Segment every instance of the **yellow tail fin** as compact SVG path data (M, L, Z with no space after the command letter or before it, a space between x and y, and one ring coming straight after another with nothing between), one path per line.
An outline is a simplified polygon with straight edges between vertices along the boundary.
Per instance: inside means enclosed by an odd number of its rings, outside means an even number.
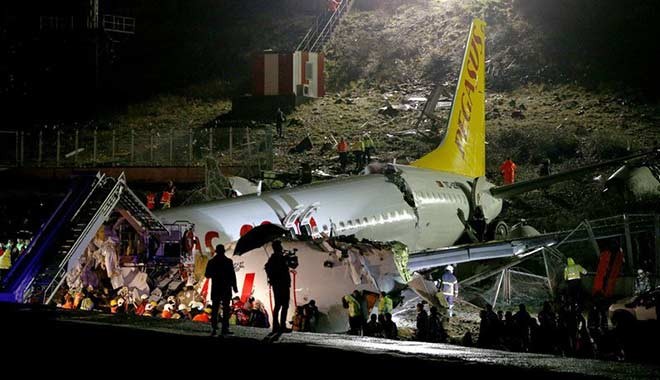
M413 166L449 172L471 177L477 177L485 175L485 28L485 22L476 18L472 23L465 54L449 120L448 128L443 140L436 149L412 163Z

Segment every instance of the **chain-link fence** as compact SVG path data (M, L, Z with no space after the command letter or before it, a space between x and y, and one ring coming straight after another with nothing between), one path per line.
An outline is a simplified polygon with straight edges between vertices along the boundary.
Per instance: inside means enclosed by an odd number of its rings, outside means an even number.
M239 123L230 123L221 127L188 129L148 130L135 128L118 130L81 129L61 130L45 128L37 131L0 131L0 166L48 167L132 166L203 166L205 157L214 156L222 166L244 167L248 166L258 170L272 170L272 127L267 125L263 126L247 125Z

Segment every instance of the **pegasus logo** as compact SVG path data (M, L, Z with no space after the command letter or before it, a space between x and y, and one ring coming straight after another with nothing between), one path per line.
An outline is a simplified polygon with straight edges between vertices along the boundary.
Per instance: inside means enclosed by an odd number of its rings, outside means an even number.
M468 56L464 69L464 80L457 97L460 103L458 119L458 127L455 138L455 143L463 159L465 159L465 145L468 141L470 130L470 121L473 103L472 98L477 88L478 81L483 79L478 77L479 64L481 56L481 52L484 48L484 42L482 37L477 35L476 31L472 35L467 52ZM478 34L483 35L483 28Z

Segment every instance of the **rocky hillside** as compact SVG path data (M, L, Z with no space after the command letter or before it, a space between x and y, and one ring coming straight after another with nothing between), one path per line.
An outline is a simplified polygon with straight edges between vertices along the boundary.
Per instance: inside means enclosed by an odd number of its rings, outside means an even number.
M304 162L330 173L337 169L336 155L327 142L342 135L350 140L369 132L377 144L377 158L384 161L410 162L436 147L443 135L449 108L437 110L438 120L417 125L420 103L409 98L427 96L436 84L442 85L446 105L451 101L471 19L478 16L487 22L487 165L489 178L499 181L497 166L509 155L519 166L519 179L536 178L539 162L549 157L555 172L649 148L660 142L660 124L658 76L650 69L658 66L656 33L651 21L657 19L657 8L642 1L583 0L579 1L496 0L356 0L352 10L341 23L326 49L328 96L301 106L287 117L297 122L285 127L286 139L275 140L275 169L295 172ZM198 65L194 80L172 95L163 95L102 118L101 123L112 123L114 127L144 125L166 129L173 128L203 127L229 108L228 95L247 90L247 52L273 47L294 46L310 19L309 13L302 15L280 9L269 17L266 11L241 13L241 7L232 8L240 17L223 16L221 29L206 40L190 43L190 48L209 45L216 38L222 40L219 56L210 61L187 60ZM587 180L553 185L548 194L531 193L515 201L507 216L513 220L525 216L541 229L551 230L574 225L576 220L619 211L613 207L592 207L603 202L600 193L603 185ZM302 154L290 155L289 149L308 135L315 148ZM201 73L210 67L230 75L200 80ZM260 9L253 0L250 9ZM253 25L269 25L258 29Z
M520 167L520 180L536 178L540 161L549 157L554 171L560 171L650 148L660 141L660 111L651 91L634 80L645 64L631 64L629 76L617 76L626 70L606 70L608 64L595 60L601 53L595 38L610 39L612 47L622 44L601 29L582 35L570 35L559 27L551 28L552 20L531 17L542 11L512 0L468 2L448 0L407 2L404 6L360 10L359 2L338 30L327 49L327 75L331 95L301 107L290 117L300 120L302 125L290 128L288 141L279 143L278 167L283 168L304 161L328 170L335 152L316 150L293 158L285 152L289 145L309 134L318 148L331 135L352 139L368 131L376 141L379 160L407 162L433 149L441 139L448 114L448 107L438 113L440 121L416 126L419 111L417 103L407 101L410 97L427 96L436 82L442 85L447 96L445 100L451 100L470 22L473 17L481 17L487 21L487 157L488 177L499 181L497 167L509 155ZM526 217L543 229L564 228L583 218L612 213L618 210L591 207L601 202L602 184L588 180L558 184L550 188L551 197L532 192L516 202L508 214L512 218ZM565 43L568 50L555 55L558 42L569 37L576 39ZM579 50L580 40L590 40L596 48ZM574 25L568 31L579 32L585 26ZM635 43L628 54L638 54ZM389 104L394 105L395 110L383 110ZM557 7L571 6L558 1Z

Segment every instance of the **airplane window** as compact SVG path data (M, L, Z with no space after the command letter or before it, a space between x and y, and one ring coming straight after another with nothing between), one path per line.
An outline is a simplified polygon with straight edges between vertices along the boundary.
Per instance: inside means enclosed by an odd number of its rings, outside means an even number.
M328 231L328 226L327 225L323 225L322 229L325 231Z
M361 220L357 219L356 218L355 223L358 227L360 225L360 221Z
M344 228L345 227L345 223L344 222L340 222L339 224L340 228Z
M368 218L364 217L363 219L363 223L366 224L368 224Z
M353 221L349 220L348 219L347 224L349 227L352 227L352 222Z

